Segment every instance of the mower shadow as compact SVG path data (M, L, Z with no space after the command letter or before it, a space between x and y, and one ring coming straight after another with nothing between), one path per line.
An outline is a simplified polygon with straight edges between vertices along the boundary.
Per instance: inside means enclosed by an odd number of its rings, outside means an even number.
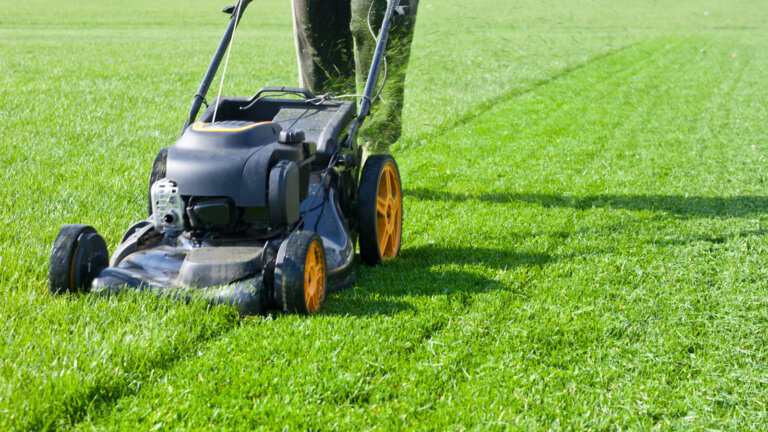
M508 250L478 247L426 245L401 250L399 258L382 266L368 267L359 262L357 268L357 283L355 287L330 295L324 306L324 313L357 316L387 315L413 309L410 304L397 298L401 297L451 295L456 293L473 294L497 290L511 291L525 296L525 285L514 286L497 278L487 276L490 268L496 276L518 267L532 267L546 265L552 261L551 255L535 253L521 253Z
M503 204L517 201L548 207L569 208L577 210L586 210L594 208L602 208L661 212L684 217L718 217L722 218L752 216L764 213L768 207L768 197L747 195L728 197L714 197L671 195L617 195L607 194L580 196L572 196L556 194L521 193L493 193L473 195L466 195L420 188L403 190L404 195L422 200L457 201L480 201Z

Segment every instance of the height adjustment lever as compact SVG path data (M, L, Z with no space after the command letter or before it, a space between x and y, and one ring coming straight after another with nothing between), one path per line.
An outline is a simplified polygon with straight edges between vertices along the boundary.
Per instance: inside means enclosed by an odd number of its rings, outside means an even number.
M236 6L237 5L230 5L232 6L228 6L221 10L223 11L221 12L231 15L234 13Z

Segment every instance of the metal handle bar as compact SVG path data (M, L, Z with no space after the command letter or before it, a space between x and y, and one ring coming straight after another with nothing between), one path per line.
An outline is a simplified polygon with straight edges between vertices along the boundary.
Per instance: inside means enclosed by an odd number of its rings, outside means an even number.
M268 93L272 93L293 94L299 96L303 96L304 99L314 99L316 96L312 92L307 89L294 87L276 86L267 86L259 90L249 101L250 102L257 100L263 94Z
M189 115L183 127L182 132L195 120L207 93L221 62L233 35L236 23L240 23L240 19L245 9L252 0L238 0L239 6L232 9L230 21L223 37L216 51L197 92L194 96ZM235 10L239 10L238 14L233 13Z

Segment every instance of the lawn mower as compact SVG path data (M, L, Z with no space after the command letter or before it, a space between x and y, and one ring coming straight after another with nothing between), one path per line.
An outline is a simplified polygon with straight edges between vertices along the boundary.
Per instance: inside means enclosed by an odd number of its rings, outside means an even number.
M396 257L401 246L402 193L398 167L391 155L370 155L361 170L361 150L357 142L359 131L373 103L393 15L399 11L398 0L388 1L363 95L358 103L328 95L316 95L304 88L264 87L250 97L219 97L196 119L249 0L239 0L237 4L223 10L232 17L195 96L179 140L157 154L149 178L148 203L149 217L130 226L110 259L105 241L90 225L65 225L55 239L50 257L49 288L55 294L85 292L97 295L110 295L131 289L187 300L199 296L214 304L230 304L244 315L264 313L271 309L308 314L318 311L326 295L355 283L355 252L358 241L362 262L371 266Z

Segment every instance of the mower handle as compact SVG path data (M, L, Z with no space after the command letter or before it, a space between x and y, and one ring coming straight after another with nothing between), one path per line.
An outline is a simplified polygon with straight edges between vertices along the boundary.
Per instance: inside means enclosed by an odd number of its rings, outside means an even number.
M182 134L190 124L194 122L201 107L205 99L205 97L228 47L231 41L236 25L239 25L240 21L245 9L252 0L238 0L238 2L232 10L230 20L224 35L216 51L197 92L194 96L188 117L182 130ZM226 13L231 8L225 8ZM239 14L234 12L239 10Z
M309 90L302 88L279 86L266 86L259 90L250 100L251 101L257 100L262 94L269 93L274 93L291 94L295 95L302 96L306 99L313 99L317 97Z

